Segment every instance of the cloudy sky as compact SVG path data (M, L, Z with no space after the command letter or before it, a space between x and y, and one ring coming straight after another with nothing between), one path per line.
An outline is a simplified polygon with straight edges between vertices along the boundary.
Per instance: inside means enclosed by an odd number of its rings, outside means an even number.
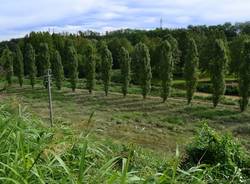
M205 24L209 25L216 24L221 24L225 22L241 22L250 20L250 0L119 0L33 0L0 0L0 41L23 36L31 31L50 30L57 32L61 32L66 31L73 32L90 29L96 31L103 32L123 28L152 29L159 27L161 16L163 21L163 27L185 27L189 25Z

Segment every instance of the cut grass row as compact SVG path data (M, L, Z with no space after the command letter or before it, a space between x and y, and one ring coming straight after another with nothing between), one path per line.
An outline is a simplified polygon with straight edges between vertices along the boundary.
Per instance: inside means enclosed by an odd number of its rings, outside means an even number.
M102 137L108 137L116 140L136 143L145 147L171 153L175 150L176 144L180 144L181 149L188 141L193 134L196 127L200 125L200 121L205 120L213 127L218 130L235 132L236 136L243 137L244 143L249 148L250 143L248 134L237 130L241 130L249 125L250 119L249 111L241 114L238 109L237 100L228 98L216 109L212 108L212 104L206 97L201 96L193 101L193 105L187 107L185 98L173 95L165 104L161 103L160 97L154 96L150 96L144 102L140 94L140 89L136 86L131 86L131 93L137 92L137 94L130 94L127 98L123 98L117 85L111 87L111 92L109 96L105 97L101 84L97 84L95 93L91 96L85 89L79 89L74 93L67 87L68 83L66 83L62 91L53 90L53 101L55 120L59 122L63 121L68 122L77 129L86 127L81 122L87 119L92 112L95 112L93 127L94 133ZM42 86L41 81L33 91L29 85L25 85L22 89L17 86L13 86L6 91L5 96L17 96L20 103L24 103L31 111L47 120L48 112L47 91Z

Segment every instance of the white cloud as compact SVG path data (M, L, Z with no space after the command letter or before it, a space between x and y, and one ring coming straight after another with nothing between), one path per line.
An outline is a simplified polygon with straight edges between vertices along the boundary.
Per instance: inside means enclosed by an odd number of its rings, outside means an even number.
M9 0L1 3L0 10L0 40L7 39L12 37L21 36L33 30L43 30L49 27L53 27L59 30L75 32L77 28L83 30L92 29L98 31L112 30L122 28L144 28L146 29L158 27L161 17L163 20L163 25L170 27L183 27L192 24L216 24L223 23L227 21L236 22L245 21L249 20L250 14L249 8L250 4L250 0L174 0L163 0L159 1L147 0L125 0L121 1L113 0Z

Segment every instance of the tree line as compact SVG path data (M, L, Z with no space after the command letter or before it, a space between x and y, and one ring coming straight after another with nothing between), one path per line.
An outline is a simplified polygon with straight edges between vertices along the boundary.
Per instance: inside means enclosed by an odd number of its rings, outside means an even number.
M213 104L216 107L225 93L225 75L230 72L238 76L239 82L239 93L241 97L240 103L241 111L244 111L248 106L250 82L249 56L250 51L249 46L248 35L244 33L235 35L233 31L230 32L217 27L189 27L188 29L166 30L158 29L154 31L138 31L126 30L109 33L103 36L93 34L83 35L80 33L76 35L70 34L50 34L46 32L31 33L23 39L15 39L8 42L2 42L0 45L2 52L1 62L5 71L6 80L11 84L13 73L18 77L20 86L22 86L24 76L28 76L32 87L36 84L36 77L44 75L48 68L52 68L57 88L61 89L64 77L68 78L70 82L73 92L77 86L78 79L83 77L87 79L86 87L91 94L95 86L95 81L97 77L103 80L105 94L108 95L109 88L113 69L120 69L122 87L121 91L125 97L130 83L140 84L143 97L145 99L150 92L151 88L152 79L155 78L161 81L161 96L164 103L170 95L173 77L182 76L186 81L187 100L190 104L197 87L198 79L200 73L207 73L211 79L213 90ZM44 79L44 85L46 88L46 82Z

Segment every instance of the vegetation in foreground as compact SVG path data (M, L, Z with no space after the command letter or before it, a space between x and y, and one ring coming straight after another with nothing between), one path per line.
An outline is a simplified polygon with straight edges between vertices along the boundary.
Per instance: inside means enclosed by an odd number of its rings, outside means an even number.
M250 182L249 173L250 162L248 154L240 144L229 135L220 135L206 125L198 132L200 132L193 141L186 149L186 153L180 154L177 146L175 155L170 160L143 149L132 145L120 145L107 141L99 141L90 135L90 130L82 130L81 135L77 134L65 124L61 123L51 129L47 128L43 122L25 111L19 106L15 108L9 105L11 103L6 103L0 106L1 153L0 156L0 181L4 183L122 183L225 183L246 183ZM91 117L88 122L91 123Z

